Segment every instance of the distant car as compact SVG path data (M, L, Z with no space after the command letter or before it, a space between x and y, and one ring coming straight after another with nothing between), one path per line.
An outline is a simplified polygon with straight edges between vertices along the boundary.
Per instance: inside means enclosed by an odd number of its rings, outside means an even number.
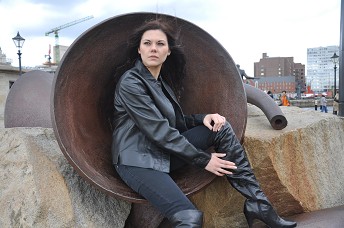
M301 98L303 99L308 98L313 98L314 96L314 94L301 94Z

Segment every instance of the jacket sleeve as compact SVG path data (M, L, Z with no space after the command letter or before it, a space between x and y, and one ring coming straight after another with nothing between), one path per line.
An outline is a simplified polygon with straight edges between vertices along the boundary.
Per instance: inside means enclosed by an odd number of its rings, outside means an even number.
M190 129L196 126L203 125L204 125L203 122L204 119L207 114L194 114L190 115L184 115L184 117L186 124L187 128Z
M122 80L117 94L119 97L121 103L128 114L142 133L156 145L164 151L180 157L189 163L196 165L203 168L210 162L211 155L201 150L195 148L192 144L188 142L186 138L180 134L178 130L170 126L168 121L161 113L155 104L146 87L143 82L135 77L129 75Z

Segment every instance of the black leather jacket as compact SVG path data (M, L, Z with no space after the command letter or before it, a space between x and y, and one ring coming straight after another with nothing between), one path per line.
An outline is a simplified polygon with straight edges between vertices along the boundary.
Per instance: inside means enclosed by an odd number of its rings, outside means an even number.
M210 155L202 150L197 149L184 138L180 133L195 126L203 124L204 114L197 114L188 116L184 116L171 88L162 79L156 80L142 63L139 59L133 68L124 73L117 84L114 99L114 129L112 137L112 158L113 164L119 164L147 168L151 168L160 171L169 172L170 168L170 153L178 156L188 162L203 168L207 165L210 159Z

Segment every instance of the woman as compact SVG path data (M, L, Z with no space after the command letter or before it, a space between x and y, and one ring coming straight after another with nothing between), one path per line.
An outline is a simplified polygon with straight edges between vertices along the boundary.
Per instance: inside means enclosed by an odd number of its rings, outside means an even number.
M218 114L197 114L188 116L184 115L178 102L182 85L182 80L185 74L185 58L180 45L175 36L177 32L168 24L160 20L155 20L146 23L135 31L129 42L129 59L126 65L119 70L116 75L122 75L116 85L114 100L114 125L112 151L113 163L119 175L126 184L145 198L169 219L173 227L202 227L203 214L189 200L170 177L168 173L187 164L195 165L219 176L226 176L232 186L247 198L245 203L244 212L250 228L254 219L260 219L271 227L295 227L296 223L283 220L276 213L261 189L251 169L242 147L229 124L224 117ZM212 145L217 153L210 154L205 152ZM133 66L123 74L122 73L129 66Z

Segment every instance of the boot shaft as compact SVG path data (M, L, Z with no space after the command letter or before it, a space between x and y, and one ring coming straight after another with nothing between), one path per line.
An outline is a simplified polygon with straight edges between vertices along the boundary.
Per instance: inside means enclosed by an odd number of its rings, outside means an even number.
M203 214L201 211L197 210L182 210L184 211L180 211L175 214L169 219L171 223L173 228L202 228L203 222Z

